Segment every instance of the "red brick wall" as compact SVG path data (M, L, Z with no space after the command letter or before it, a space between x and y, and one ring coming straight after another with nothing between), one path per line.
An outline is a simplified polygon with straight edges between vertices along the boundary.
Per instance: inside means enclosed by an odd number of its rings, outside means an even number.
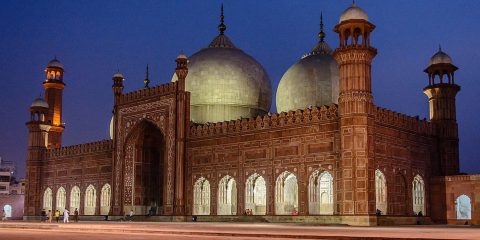
M24 203L24 195L22 194L10 194L8 195L0 195L0 215L3 214L3 210L5 205L11 205L12 209L12 217L9 219L22 219L23 215Z
M337 178L339 144L338 123L335 119L336 109L330 109L331 113L327 119L327 108L323 107L321 109L309 110L278 114L280 115L259 117L255 119L245 119L223 123L207 125L192 128L187 143L187 168L186 181L187 214L191 214L193 201L193 186L196 180L203 176L210 182L211 190L211 215L216 215L217 207L217 194L219 181L227 174L233 177L237 184L238 197L237 202L237 213L243 213L245 202L245 182L250 175L255 172L263 176L266 182L267 190L267 215L274 215L274 190L277 177L286 170L296 175L298 183L299 202L299 214L304 215L308 213L308 179L313 171L320 169L326 170L331 173L335 182ZM319 111L324 111L322 115Z
M437 139L432 135L432 129L427 122L423 121L384 109L381 109L383 116L379 116L377 111L375 130L375 156L376 168L383 172L386 178L387 190L387 215L413 215L412 184L414 178L417 174L421 176L425 184L425 205L426 211L423 215L429 215L429 179L435 167L431 167L437 161L436 148Z
M456 175L452 176L438 177L432 178L431 185L432 220L438 223L461 224L480 224L480 175ZM455 201L460 195L465 195L469 197L471 201L471 220L457 220Z
M80 210L80 214L83 214L84 198L86 188L91 184L95 187L97 199L97 208L96 213L99 214L100 200L100 195L103 185L107 183L112 186L111 180L112 174L112 141L103 141L72 146L49 150L47 153L47 159L43 173L42 186L42 195L40 196L41 209L43 205L43 192L49 186L52 190L52 208L55 209L56 199L56 193L59 187L64 187L66 191L66 207L69 208L70 202L70 195L71 189L75 186L79 186L81 193Z

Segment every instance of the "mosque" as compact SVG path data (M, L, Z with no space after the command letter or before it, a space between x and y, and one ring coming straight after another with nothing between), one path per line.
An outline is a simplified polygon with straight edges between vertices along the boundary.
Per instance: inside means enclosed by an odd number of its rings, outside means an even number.
M339 45L334 50L325 42L322 21L318 43L285 72L276 91L276 112L270 113L272 101L272 88L268 74L259 62L236 46L227 36L222 7L219 33L209 45L188 57L182 54L177 57L175 72L170 83L150 87L148 77L142 90L123 92L124 77L119 71L113 75L114 110L111 125L111 139L71 146L62 146L62 92L65 86L63 64L57 59L50 61L45 70L45 98L38 98L30 106L30 120L26 123L29 133L26 176L25 219L39 217L41 210L78 209L84 219L117 219L133 210L138 219L157 221L190 221L194 215L197 221L239 221L304 222L369 226L391 224L413 224L420 218L425 222L459 224L480 224L480 175L466 175L459 172L459 144L455 105L455 98L460 89L454 76L457 69L450 57L441 49L432 56L425 70L426 87L422 90L428 97L430 120L409 116L375 105L372 94L371 63L377 52L370 42L375 27L364 10L354 4L342 13L333 31L340 37Z

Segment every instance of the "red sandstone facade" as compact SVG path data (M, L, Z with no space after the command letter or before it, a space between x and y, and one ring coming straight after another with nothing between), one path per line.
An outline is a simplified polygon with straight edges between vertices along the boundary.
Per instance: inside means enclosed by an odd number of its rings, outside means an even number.
M133 210L138 214L154 211L160 216L171 216L170 220L187 220L186 216L193 215L195 184L200 177L209 181L209 215L216 217L221 179L226 176L234 177L236 184L236 201L234 215L243 215L246 208L246 179L254 173L264 177L266 188L265 218L274 221L313 221L327 223L345 223L355 225L373 225L382 222L381 218L391 218L394 223L414 222L414 189L412 185L416 176L423 178L423 215L435 222L457 223L455 199L465 193L472 201L470 223L479 223L479 178L475 175L459 175L458 138L455 111L455 95L459 88L453 81L454 65L442 64L428 67L429 84L424 90L429 98L431 121L422 120L375 106L371 88L371 62L377 51L370 44L370 35L375 26L368 21L352 19L341 23L334 28L340 37L340 45L333 54L340 67L340 91L339 104L319 107L210 124L191 124L189 114L189 93L185 91L185 78L188 73L187 58L178 57L176 71L179 81L123 94L123 76L116 74L113 79L114 104L114 138L110 140L61 148L61 98L63 87L63 68L55 68L62 76L58 79L49 79L52 68L47 68L47 79L44 84L49 109L31 107L32 119L27 124L29 131L29 147L27 157L27 184L25 204L25 216L39 215L47 200L52 202L51 207L56 208L55 194L60 187L66 190L66 203L61 206L70 207L70 191L75 185L80 188L80 214L84 215L87 188L91 185L96 191L93 215L100 215L108 201L107 215L120 216ZM309 179L314 171L328 171L333 178L333 213L326 215L309 213ZM295 175L298 188L298 216L282 217L276 210L276 179L285 171ZM376 217L378 206L376 171L384 174L386 203L384 213L387 217ZM449 83L435 83L435 76L442 78L445 73L449 76ZM111 187L109 198L103 195L102 187L107 185ZM51 189L51 199L44 196L47 188ZM226 219L219 217L202 218L206 220Z

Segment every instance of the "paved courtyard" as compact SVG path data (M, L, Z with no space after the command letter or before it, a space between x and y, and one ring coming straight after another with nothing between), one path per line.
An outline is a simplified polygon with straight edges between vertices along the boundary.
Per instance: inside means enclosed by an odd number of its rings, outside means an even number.
M383 227L358 227L336 226L319 226L295 224L249 223L147 223L93 222L62 224L55 224L24 222L5 222L0 224L0 239L18 239L22 240L39 239L86 239L90 240L111 239L143 239L222 239L331 239L480 239L480 228L467 226L405 226Z

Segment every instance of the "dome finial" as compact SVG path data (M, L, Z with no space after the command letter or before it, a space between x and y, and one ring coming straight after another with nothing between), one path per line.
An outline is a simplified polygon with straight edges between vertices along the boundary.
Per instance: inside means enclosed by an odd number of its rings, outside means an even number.
M442 52L442 49L440 43L439 46L439 52Z
M223 2L221 6L220 25L219 23L218 28L219 32L220 30L220 35L224 35L224 31L226 30L226 25L224 23L224 13Z
M355 7L356 5L355 0L352 0L352 7Z
M324 42L325 35L326 35L323 30L323 14L321 11L320 22L320 32L318 34L319 39L320 37L320 42Z
M146 68L146 77L144 81L144 88L149 88L149 82L150 84L149 75L149 68L147 63Z

